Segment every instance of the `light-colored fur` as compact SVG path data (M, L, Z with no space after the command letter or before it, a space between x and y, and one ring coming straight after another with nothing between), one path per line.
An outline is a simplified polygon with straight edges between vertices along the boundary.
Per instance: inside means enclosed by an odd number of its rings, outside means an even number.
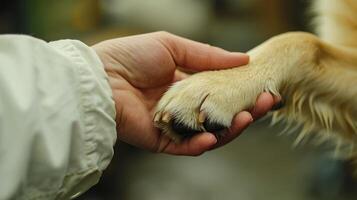
M155 124L175 139L176 135L170 126L170 119L175 118L181 123L191 128L203 131L202 120L209 120L226 126L230 126L233 116L237 113L253 106L258 95L264 91L268 91L283 98L285 105L282 109L274 113L273 122L276 123L282 119L302 127L297 143L307 134L312 132L317 133L325 138L331 138L338 144L348 144L352 153L354 144L357 144L357 0L320 0L315 2L313 8L317 15L315 22L319 37L309 33L297 32L283 34L272 38L248 52L251 60L248 65L231 69L198 73L172 86L163 97L157 106L157 113L155 117ZM202 118L202 112L206 116Z

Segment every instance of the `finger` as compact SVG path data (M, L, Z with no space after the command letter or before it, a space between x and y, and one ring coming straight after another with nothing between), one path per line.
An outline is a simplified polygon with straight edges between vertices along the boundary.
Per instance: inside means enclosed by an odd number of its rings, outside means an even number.
M214 147L215 148L222 146L228 143L233 140L240 135L243 131L245 129L253 122L253 119L250 113L246 111L242 111L235 116L232 122L232 123L231 127L227 130L223 132L222 131L223 136L217 143Z
M235 52L230 52L217 47L209 46L211 45L201 43L180 37L172 34L160 32L158 35L159 39L163 42L165 47L169 50L177 66L197 71L229 68L247 64L249 61L249 57L247 54Z
M255 105L251 112L252 115L255 120L258 119L263 116L269 111L271 110L275 103L274 96L267 92L263 92L263 93L258 96L260 97L258 97Z
M171 142L167 145L163 152L165 153L177 155L198 156L212 148L213 145L217 143L217 140L213 134L209 133L202 133L194 136L179 143Z

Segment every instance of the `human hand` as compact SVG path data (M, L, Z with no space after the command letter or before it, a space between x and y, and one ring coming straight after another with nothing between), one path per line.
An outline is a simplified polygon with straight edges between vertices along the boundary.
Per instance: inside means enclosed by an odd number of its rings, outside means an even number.
M120 38L105 41L92 46L103 63L106 71L109 77L109 82L112 89L117 113L116 118L118 137L122 141L138 147L153 151L179 155L199 155L206 151L223 145L229 142L238 136L252 121L266 114L279 100L268 93L262 93L258 98L255 106L250 112L244 111L237 114L227 132L222 140L218 141L213 134L209 133L198 134L190 138L179 143L170 142L170 138L160 133L160 130L154 127L153 120L154 108L159 99L172 83L179 81L189 76L189 75L179 70L178 67L191 71L201 71L228 68L248 64L249 58L246 54L229 52L222 49L186 39L164 32L156 32L152 33Z

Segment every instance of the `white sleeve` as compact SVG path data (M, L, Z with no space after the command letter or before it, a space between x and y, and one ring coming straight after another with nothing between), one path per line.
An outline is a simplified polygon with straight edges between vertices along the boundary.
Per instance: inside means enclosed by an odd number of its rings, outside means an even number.
M39 200L44 199L67 199L75 196L85 191L98 182L102 172L108 165L113 155L113 146L116 140L115 119L115 108L110 88L101 61L92 49L79 41L71 40L64 40L48 43L28 36L12 35L1 35L0 40L0 200L13 199Z

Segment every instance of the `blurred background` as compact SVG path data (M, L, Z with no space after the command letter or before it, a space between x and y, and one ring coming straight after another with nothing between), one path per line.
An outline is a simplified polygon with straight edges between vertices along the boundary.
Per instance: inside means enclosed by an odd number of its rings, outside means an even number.
M178 157L149 153L128 145L118 142L115 148L115 157L99 184L78 199L95 200L117 199L132 200L163 200L196 199L214 200L218 199L229 200L342 200L357 199L357 187L351 176L350 162L332 159L328 145L314 146L306 142L295 148L291 147L296 134L278 136L284 125L269 127L269 116L251 125L240 138L226 146L198 157ZM140 0L0 0L0 33L19 33L31 35L48 41L68 38L81 40L90 45L105 39L154 31L163 30L233 51L246 51L272 36L283 32L299 30L311 31L309 20L311 16L308 11L309 0Z

